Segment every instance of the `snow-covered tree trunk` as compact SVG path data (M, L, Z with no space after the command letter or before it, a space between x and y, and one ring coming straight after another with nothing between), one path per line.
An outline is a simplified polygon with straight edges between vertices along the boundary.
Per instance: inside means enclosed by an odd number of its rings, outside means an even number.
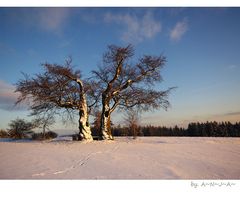
M93 140L90 127L88 120L88 115L86 110L84 109L80 109L79 112L79 139L82 140L89 140L89 141Z
M100 139L105 140L113 140L113 137L111 131L111 118L110 120L111 111L109 105L109 103L103 95L102 103L103 105L101 117L100 135Z
M79 108L79 139L81 140L85 140L92 141L93 139L91 132L91 130L88 119L89 118L88 114L88 110L86 98L83 88L83 85L80 79L77 79L77 84L78 82L81 92L80 91L81 101L81 106Z

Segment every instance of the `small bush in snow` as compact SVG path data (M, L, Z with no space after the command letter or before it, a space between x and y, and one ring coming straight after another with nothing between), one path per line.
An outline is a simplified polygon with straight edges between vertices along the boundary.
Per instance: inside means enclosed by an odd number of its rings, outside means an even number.
M30 122L23 120L25 119L20 119L18 118L16 119L11 121L9 125L10 129L8 129L8 133L11 138L20 139L24 138L28 138L33 132L32 130L34 127L34 125Z
M39 140L52 139L57 137L58 136L57 133L53 132L54 131L50 131L48 132L44 133L46 134L40 133L36 133L32 134L32 139L35 140Z
M9 137L8 133L6 133L8 132L2 129L0 131L0 138L5 138Z
M81 140L79 134L74 134L73 136L72 134L72 139L73 141L77 141Z

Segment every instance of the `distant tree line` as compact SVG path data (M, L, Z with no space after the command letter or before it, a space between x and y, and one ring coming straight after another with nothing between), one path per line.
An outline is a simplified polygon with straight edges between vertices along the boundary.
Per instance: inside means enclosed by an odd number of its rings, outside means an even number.
M237 123L233 124L229 122L224 122L218 123L215 121L213 122L199 123L191 123L188 125L187 132L189 136L204 136L209 137L207 136L220 137L240 137L240 122L235 122Z
M132 136L134 139L138 136L175 136L210 137L240 137L240 121L233 124L229 122L222 122L218 123L217 121L212 122L198 123L200 122L193 123L189 123L187 128L178 127L177 124L175 127L155 126L151 125L143 126L137 125L136 126L137 122L129 122L132 120L128 120L128 125L124 126L119 125L112 128L112 132L114 136ZM35 120L31 122L28 122L22 119L17 119L10 122L9 125L10 128L6 130L0 129L0 138L14 138L18 139L25 138L31 138L36 140L49 139L57 137L56 133L51 131L38 133L35 133L31 130L40 126L40 123ZM93 136L97 136L99 132L100 126L98 121L100 117L99 115L94 122L95 122L91 129ZM134 114L129 114L133 117ZM42 127L45 128L45 126Z
M187 128L178 127L177 124L175 127L155 126L151 125L143 126L138 126L136 132L137 136L188 136L211 137L240 137L240 122L235 122L237 123L233 124L229 122L221 122L219 123L215 121L214 122L210 122L200 123L199 122L193 123L189 123ZM118 125L118 126L113 127L112 131L114 136L134 136L132 133L132 129L126 126L122 126Z

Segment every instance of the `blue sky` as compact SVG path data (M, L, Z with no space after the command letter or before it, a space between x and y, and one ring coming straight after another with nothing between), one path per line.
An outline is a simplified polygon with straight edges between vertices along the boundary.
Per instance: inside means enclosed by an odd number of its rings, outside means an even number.
M71 55L74 63L82 72L85 77L90 76L92 70L96 69L108 44L125 45L130 43L134 44L137 57L146 54L158 55L162 53L167 57L167 63L162 73L164 82L156 86L161 90L173 86L179 87L170 96L171 107L168 111L160 110L142 114L141 124L148 124L172 126L176 124L182 126L193 121L205 121L209 120L240 122L240 82L240 27L239 23L240 17L240 8L0 8L0 128L6 128L9 121L18 117L30 119L26 110L22 107L17 109L12 107L17 95L13 93L14 85L21 76L21 71L32 75L41 71L40 64L47 61L51 63L63 63L65 58ZM121 123L122 115L116 112L112 121L116 124ZM54 128L66 128L60 123Z

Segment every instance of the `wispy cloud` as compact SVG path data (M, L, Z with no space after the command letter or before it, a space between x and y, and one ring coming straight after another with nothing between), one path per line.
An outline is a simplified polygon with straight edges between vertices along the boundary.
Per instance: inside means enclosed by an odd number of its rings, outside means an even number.
M171 40L174 41L179 41L182 37L187 31L189 27L188 26L188 22L186 18L184 19L183 20L176 23L176 25L171 29L173 30L171 30L169 35Z
M223 116L227 116L240 115L240 111L236 111L234 112L228 112L223 114Z
M70 8L18 8L17 10L13 9L9 10L8 14L7 15L7 20L11 23L18 24L26 27L36 28L40 30L58 34L62 32L67 23L67 21L71 14Z
M141 42L146 39L150 39L154 37L157 33L161 32L161 25L160 21L156 20L151 12L146 12L142 17L138 17L134 15L126 14L115 14L109 13L105 14L104 19L105 23L115 23L121 25L123 25L125 29L123 33L121 35L121 39L126 42L132 42L136 43Z
M228 67L228 69L232 70L238 67L234 64L230 64Z
M4 43L0 42L0 54L6 55L5 54L7 55L8 54L15 54L16 52L16 50L8 45Z
M60 48L65 48L71 45L71 41L69 40L64 40L57 46Z
M193 122L201 122L212 121L223 122L228 121L233 123L238 122L239 122L240 116L240 111L228 111L230 112L225 112L213 114L197 115L196 115L191 118L187 120L184 120L183 123L186 127L188 123Z
M15 91L15 87L12 85L5 82L1 80L0 81L0 109L7 110L7 111L20 110L24 110L26 109L26 105L18 106L16 108L15 103L17 100L18 94L13 91Z
M182 12L183 12L188 8L182 7L173 7L175 8L171 8L167 9L168 12L170 16L177 16L182 14Z
M48 31L52 31L57 32L61 31L64 26L67 19L70 13L69 9L67 8L42 8L40 9L39 9L37 14L38 22L39 26L43 29Z

